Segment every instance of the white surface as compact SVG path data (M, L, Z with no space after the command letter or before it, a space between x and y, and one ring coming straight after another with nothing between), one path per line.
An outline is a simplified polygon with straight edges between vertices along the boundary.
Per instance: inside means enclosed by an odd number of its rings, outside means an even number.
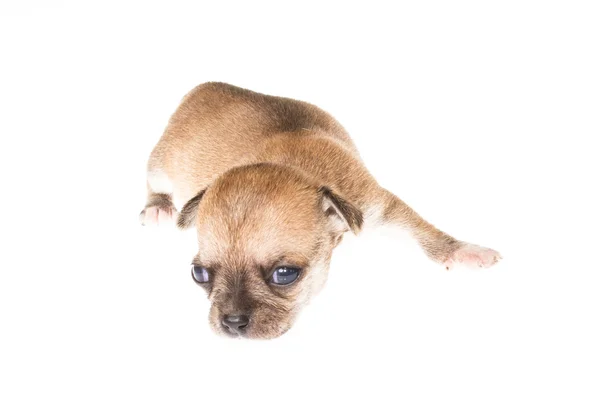
M63 3L52 4L17 3L0 5L0 167L2 182L0 290L0 417L152 417L242 416L567 417L600 416L598 216L599 64L599 14L593 2L435 2L339 4L325 3L194 2L195 7L173 3L165 10L153 4ZM207 328L208 301L189 276L189 263L195 251L193 235L139 227L137 217L145 202L145 161L182 96L198 83L211 80L226 81L262 92L309 100L337 116L356 140L364 160L383 185L399 195L430 221L458 238L499 250L505 259L490 271L446 270L429 262L413 243L381 230L356 239L349 235L334 256L328 284L287 336L271 342L244 342L219 339Z

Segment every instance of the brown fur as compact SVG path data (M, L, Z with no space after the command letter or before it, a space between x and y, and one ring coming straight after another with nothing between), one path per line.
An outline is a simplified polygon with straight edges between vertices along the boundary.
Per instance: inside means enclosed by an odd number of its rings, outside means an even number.
M380 187L364 166L349 135L333 117L313 105L295 100L264 95L222 83L206 83L197 87L185 96L149 159L149 198L147 207L167 208L170 214L173 202L183 205L177 221L181 228L196 226L199 250L193 262L209 269L211 282L203 285L212 301L210 322L214 330L225 335L231 334L220 324L223 315L249 315L250 323L243 335L253 338L271 338L280 335L290 327L299 311L322 286L325 281L332 251L346 231L360 232L367 214L375 221L397 224L408 229L421 245L429 257L438 262L463 261L478 251L466 250L463 243L436 229L394 195ZM274 286L267 281L277 266L294 266L302 269L301 277L290 286ZM152 176L167 178L172 190L152 190ZM462 260L451 258L463 247Z

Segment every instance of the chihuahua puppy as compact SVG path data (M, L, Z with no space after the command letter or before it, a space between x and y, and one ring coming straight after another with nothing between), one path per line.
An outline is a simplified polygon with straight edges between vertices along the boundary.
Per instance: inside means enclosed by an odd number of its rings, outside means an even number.
M211 306L209 320L214 331L225 336L264 339L277 337L289 330L299 312L323 286L326 280L332 252L347 231L358 234L366 223L393 224L408 230L430 259L450 269L457 263L477 267L491 267L502 257L496 251L458 240L434 227L392 193L378 185L361 161L358 151L348 133L331 115L311 104L286 98L265 95L223 83L206 83L198 86L185 96L170 120L163 135L149 157L147 176L148 199L140 218L143 225L158 225L176 223L179 228L196 228L199 251L192 260L191 273L194 280L207 291Z

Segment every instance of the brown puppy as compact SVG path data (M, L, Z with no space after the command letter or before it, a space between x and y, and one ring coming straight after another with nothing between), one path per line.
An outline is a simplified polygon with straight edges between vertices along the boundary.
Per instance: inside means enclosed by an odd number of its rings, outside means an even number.
M298 312L322 287L326 279L332 251L347 230L358 234L365 222L396 224L407 229L431 259L449 268L458 263L487 268L501 259L496 251L459 241L432 226L396 196L380 187L364 166L349 135L333 117L311 104L285 98L264 95L222 83L206 83L195 88L184 98L150 157L148 165L148 202L140 215L143 225L176 222L180 228L196 227L199 250L192 263L192 276L207 292L211 301L210 324L216 332L224 335L254 338L271 338L279 336L290 328Z

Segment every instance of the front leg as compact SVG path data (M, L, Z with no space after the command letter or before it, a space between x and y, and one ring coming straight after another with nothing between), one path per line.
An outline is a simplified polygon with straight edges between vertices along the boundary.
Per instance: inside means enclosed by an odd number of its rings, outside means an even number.
M145 226L156 226L168 224L174 225L177 215L177 211L172 202L173 185L168 176L159 168L153 168L158 164L151 154L147 179L147 191L148 195L146 205L139 215L140 223ZM157 146L153 154L156 152Z
M177 211L173 205L170 194L158 193L149 192L147 203L145 207L140 213L139 218L142 225L147 226L157 226L167 224L174 224L177 215Z
M441 231L425 220L399 198L385 189L381 189L380 199L378 199L382 208L379 222L386 224L393 224L408 230L417 241L429 258L443 265L449 270L455 265L460 264L472 267L490 267L495 264L502 258L497 251L476 245L460 241Z

